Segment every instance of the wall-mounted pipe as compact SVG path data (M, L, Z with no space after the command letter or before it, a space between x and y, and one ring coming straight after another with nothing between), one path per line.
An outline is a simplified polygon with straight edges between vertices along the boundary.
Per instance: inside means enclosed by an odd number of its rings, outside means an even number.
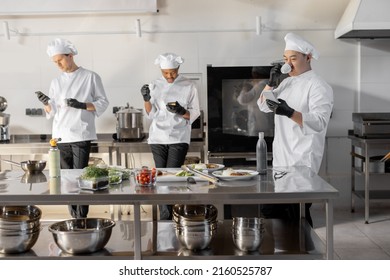
M9 26L7 21L4 21L3 24L4 35L7 40L10 40L10 33Z

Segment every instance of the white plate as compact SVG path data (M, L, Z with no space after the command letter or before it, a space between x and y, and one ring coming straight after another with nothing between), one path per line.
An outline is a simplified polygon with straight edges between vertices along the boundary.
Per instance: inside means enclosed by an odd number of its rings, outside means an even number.
M210 163L211 164L206 164L207 167L207 165L211 165L215 166L211 168L205 168L201 170L204 172L211 172L223 169L226 166L222 164L218 164ZM187 165L188 167L192 168L196 167L196 164L191 164Z
M258 175L258 173L257 171L249 170L238 169L233 171L238 172L247 172L250 174L243 176L230 176L222 175L223 171L215 171L211 174L218 178L222 180L229 181L248 180L249 180Z

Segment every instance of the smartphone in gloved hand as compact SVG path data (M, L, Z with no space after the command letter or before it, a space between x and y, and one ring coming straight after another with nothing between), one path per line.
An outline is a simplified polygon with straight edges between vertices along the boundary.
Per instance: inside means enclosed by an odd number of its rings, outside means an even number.
M268 91L263 91L263 93L262 93L265 99L268 99L273 101L277 103L280 103L276 98L272 91L270 91L266 90Z

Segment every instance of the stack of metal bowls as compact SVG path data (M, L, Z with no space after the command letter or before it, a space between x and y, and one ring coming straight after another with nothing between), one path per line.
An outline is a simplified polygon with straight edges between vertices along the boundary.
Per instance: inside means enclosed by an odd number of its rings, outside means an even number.
M40 209L35 206L30 205L26 206L0 206L0 253L6 254L23 253L31 249L35 244L38 238L41 229L40 224L40 220L42 213Z
M190 250L202 250L208 247L213 238L216 234L218 221L217 220L218 211L216 207L212 205L175 205L173 208L173 219L175 222L175 229L177 238L184 247Z
M111 237L112 229L116 224L113 220L101 218L81 218L79 219L72 219L59 222L50 225L48 229L52 234L55 242L62 251L68 254L85 254L97 252L105 247Z
M255 217L251 218L241 217L234 217L232 227L232 235L233 241L235 245L239 250L244 251L254 251L258 249L264 236L265 231L264 226L264 219Z

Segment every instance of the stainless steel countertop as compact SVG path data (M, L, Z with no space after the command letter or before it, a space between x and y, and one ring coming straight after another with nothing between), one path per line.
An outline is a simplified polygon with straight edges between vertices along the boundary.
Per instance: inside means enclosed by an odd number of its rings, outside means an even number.
M29 204L32 200L36 204L50 204L59 205L73 203L102 205L107 204L127 204L131 201L139 203L152 204L174 204L180 201L180 203L203 204L207 201L211 203L218 203L222 202L230 204L268 203L277 201L290 202L308 202L321 201L338 197L338 191L319 176L306 167L287 168L287 174L279 179L274 179L272 169L267 175L254 177L252 180L224 181L216 185L209 185L209 181L199 180L188 188L184 178L182 182L161 182L157 178L157 188L142 188L135 185L134 180L125 181L121 184L112 186L106 190L97 192L84 191L79 188L77 179L82 173L82 169L74 170L61 170L61 178L49 178L47 171L37 175L28 176L22 171L12 171L3 173L0 182L2 189L0 196L0 205Z
M29 134L31 135L25 134L27 135L11 135L10 138L9 142L3 143L0 144L0 148L3 145L27 144L33 144L42 145L49 144L50 138L51 140L51 135L49 134ZM98 142L105 141L112 142L113 140L112 134L107 133L109 134L97 134L97 140L93 141L94 142Z

